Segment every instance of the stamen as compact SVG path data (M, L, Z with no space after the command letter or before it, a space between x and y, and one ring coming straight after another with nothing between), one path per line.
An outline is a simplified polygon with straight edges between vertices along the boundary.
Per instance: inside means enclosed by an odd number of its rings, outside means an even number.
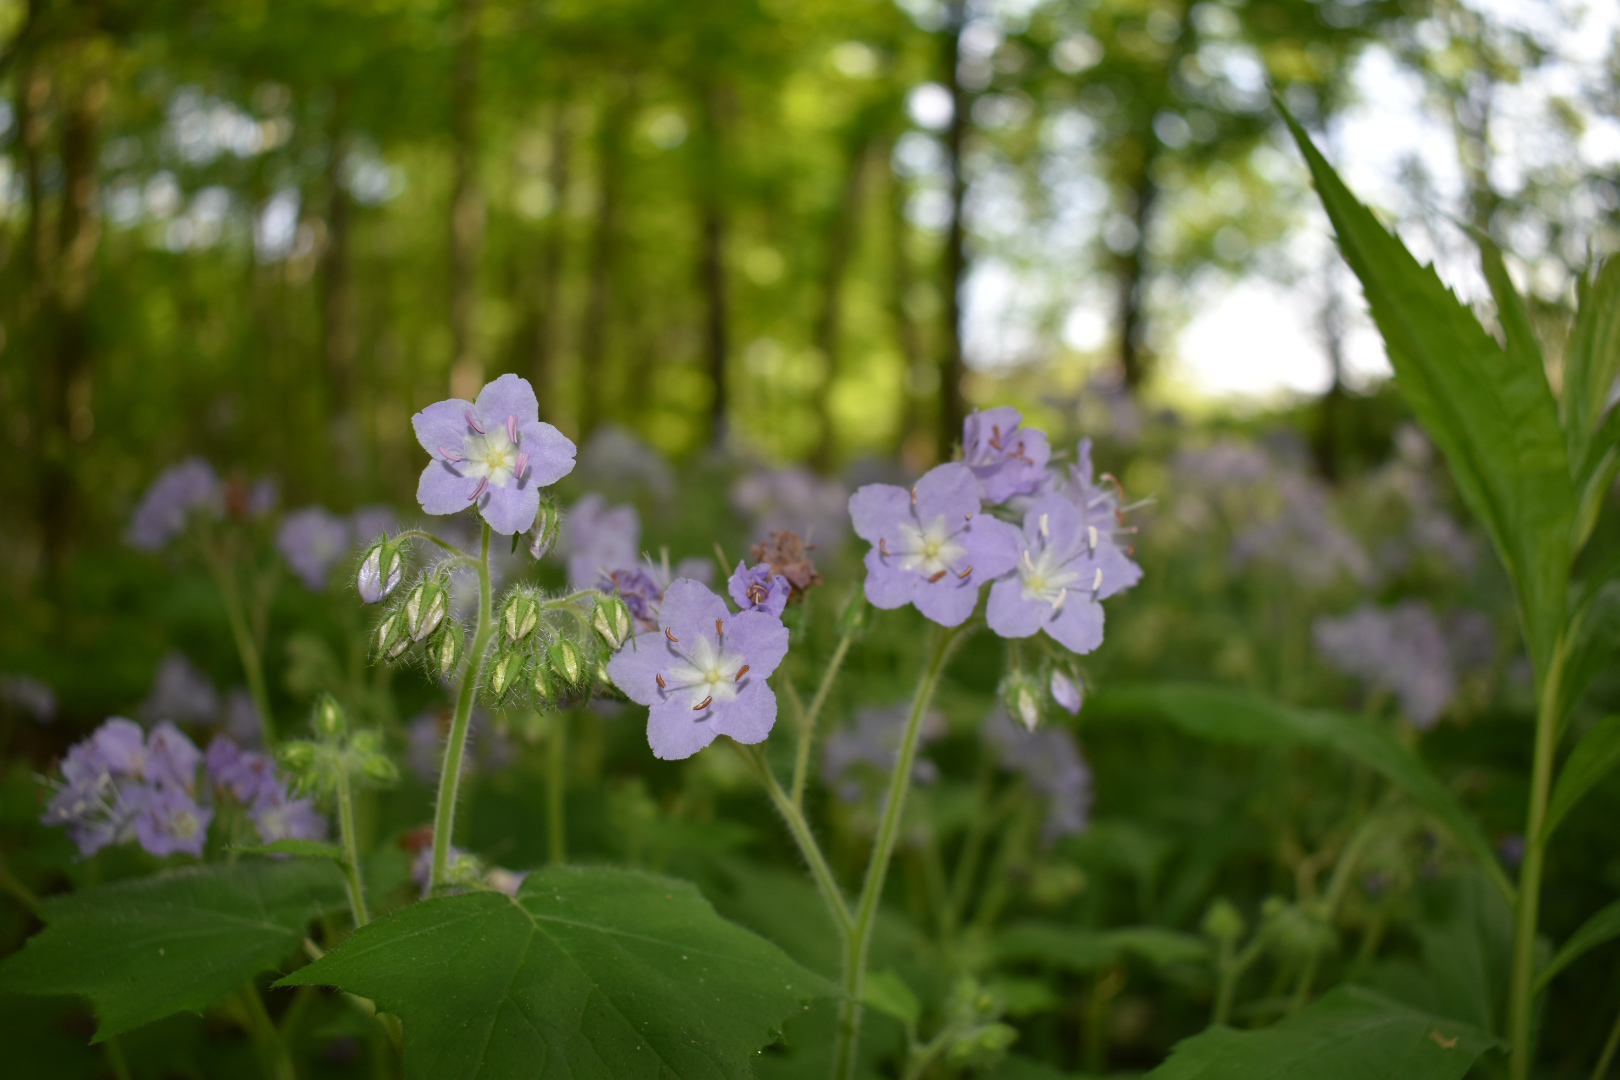
M1096 526L1088 526L1088 534L1089 544L1091 551L1095 552L1099 543L1099 535Z
M663 675L655 673L655 680L660 689L667 689L667 685L662 677Z
M720 619L716 619L715 623L718 636L723 636L724 631L723 628L723 621Z
M994 449L998 451L1002 450L1001 436L999 426L992 426L992 437L988 440L988 444Z
M751 604L758 605L763 604L768 598L768 592L764 585L754 582L749 585L746 594Z
M1039 519L1039 533L1043 539L1049 538L1049 515L1043 513Z
M931 576L927 580L930 584L938 582L940 580L946 575L947 571L942 569Z
M451 462L458 463L462 462L464 459L462 455L443 446L437 447L442 457Z
M705 698L704 700L693 707L693 711L700 711L708 707L712 702L713 700L712 695Z
M1029 551L1026 547L1022 554L1022 561L1032 574L1036 571L1029 554Z
M1099 567L1096 571L1092 587L1092 592L1094 596L1100 591L1103 579L1103 570Z
M751 668L751 666L744 664L739 670L734 681L739 682L741 681Z
M670 628L666 627L664 629L665 637L672 643L679 643L679 639L674 635Z
M486 430L476 417L471 409L466 411L465 417L468 423L478 434L485 434Z
M488 487L489 480L487 475L479 479L479 483L471 497L471 502L475 503Z
M956 574L957 580L965 580L973 573L973 566L969 565L966 569Z
M528 468L529 462L529 454L526 452L520 452L517 457L514 469L514 479L521 480Z
M917 491L914 485L910 490L910 502L914 507L917 503Z
M1053 603L1052 610L1052 615L1055 617L1062 609L1068 594L1068 589L1060 589L1057 600Z
M886 548L886 539L881 537L879 546L881 555L886 558L890 556Z
M506 427L510 442L514 444L518 444L517 421L515 415L509 415L506 422Z

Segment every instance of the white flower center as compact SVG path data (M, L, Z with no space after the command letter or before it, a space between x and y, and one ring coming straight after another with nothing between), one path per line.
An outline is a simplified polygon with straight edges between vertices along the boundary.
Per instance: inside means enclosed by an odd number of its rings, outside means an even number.
M945 516L939 515L924 527L905 521L898 526L899 537L893 553L900 557L899 565L901 569L930 577L948 570L966 554L966 549L947 528Z
M682 655L662 676L666 693L685 693L689 706L698 711L710 704L719 704L735 700L740 689L739 674L747 663L742 655L728 652L705 637L698 637L689 652Z
M1038 555L1032 557L1030 549L1024 550L1019 567L1019 571L1025 599L1049 604L1056 610L1062 606L1067 590L1081 581L1081 574L1072 568L1072 563L1064 560L1050 548L1042 548Z
M463 449L464 462L461 467L462 475L474 479L487 478L489 486L505 488L514 478L518 454L517 445L510 440L506 424L490 425L486 434L471 432L465 438Z

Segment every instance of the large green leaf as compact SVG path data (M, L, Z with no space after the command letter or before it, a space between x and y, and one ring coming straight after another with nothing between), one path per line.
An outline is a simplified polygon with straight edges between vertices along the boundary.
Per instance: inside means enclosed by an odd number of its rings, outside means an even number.
M623 870L560 868L531 874L515 900L497 893L473 893L430 900L402 909L364 927L344 944L276 985L334 985L370 999L402 1019L407 1075L426 1079L564 1076L575 1078L749 1078L751 1058L808 999L836 992L827 981L797 964L773 944L719 917L693 886L684 882Z
M1563 819L1585 794L1620 763L1620 714L1604 718L1587 731L1561 769L1550 800L1543 832L1543 837L1550 837Z
M1107 930L1087 930L1052 922L1029 920L1009 926L995 937L996 952L1003 960L1034 961L1069 970L1088 971L1120 961L1128 955L1138 957L1156 966L1207 962L1210 957L1209 943L1201 937L1158 927L1132 927Z
M1535 990L1539 993L1553 977L1574 961L1591 949L1620 936L1620 900L1600 910L1577 929L1549 963L1538 975Z
M1361 987L1340 986L1300 1012L1268 1028L1244 1033L1220 1025L1177 1044L1167 1062L1147 1075L1146 1080L1461 1080L1481 1053L1495 1045L1492 1037L1475 1027L1414 1010Z
M1575 504L1571 467L1556 403L1543 369L1505 353L1429 267L1423 265L1353 196L1299 126L1285 113L1336 233L1340 249L1361 282L1373 318L1382 335L1402 393L1445 456L1464 499L1488 531L1516 586L1527 640L1538 672L1545 672L1564 619Z
M1601 457L1602 447L1593 443L1611 387L1620 375L1620 259L1611 259L1589 280L1580 281L1577 315L1565 353L1561 406L1571 461L1581 468L1583 478L1591 472L1592 464Z
M1141 687L1113 688L1098 696L1092 712L1103 716L1158 715L1189 734L1216 741L1260 745L1308 745L1334 750L1371 767L1408 794L1440 822L1479 859L1484 870L1507 898L1514 892L1486 835L1423 761L1384 728L1362 718L1325 711L1293 708L1232 689L1192 685L1167 684Z
M198 866L46 899L40 909L47 928L30 939L23 950L0 963L0 990L39 995L83 995L91 1000L99 1021L96 1042L182 1010L199 1011L263 971L274 967L296 948L312 918L345 905L342 879L336 867L326 862L245 860L234 864Z
M1514 361L1528 370L1543 371L1545 362L1523 301L1511 281L1500 250L1488 236L1475 232L1474 237L1481 251L1483 271L1497 307L1499 322L1502 328L1506 352Z

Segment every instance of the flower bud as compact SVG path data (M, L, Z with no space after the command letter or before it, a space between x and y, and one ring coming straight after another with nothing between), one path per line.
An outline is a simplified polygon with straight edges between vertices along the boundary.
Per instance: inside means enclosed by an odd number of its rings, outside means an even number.
M343 735L346 729L346 722L343 708L330 693L322 694L315 707L313 722L315 732L323 739L332 739Z
M443 621L448 607L448 597L443 585L429 577L417 585L408 596L404 606L407 632L413 642L419 642L433 633Z
M1246 929L1245 922L1241 914L1231 902L1223 897L1216 899L1207 912L1202 925L1203 932L1212 939L1222 942L1235 942L1242 937Z
M593 615L593 626L606 645L613 650L619 649L630 636L632 629L631 617L628 607L620 597L615 595L601 598L597 601Z
M549 647L548 658L552 670L564 684L571 686L578 685L584 670L584 662L579 648L572 642L564 638L560 638Z
M284 743L277 749L276 755L281 764L291 772L300 773L307 771L314 763L316 754L314 745L304 740L292 740Z
M533 526L527 535L527 545L529 553L537 560L542 558L552 550L560 535L561 514L555 500L549 496L542 496Z
M1071 715L1078 715L1083 702L1083 692L1079 683L1062 670L1054 669L1051 674L1049 682L1049 691L1052 701Z
M440 676L448 679L456 668L464 646L464 633L460 624L453 619L443 623L438 634L430 644L428 648L429 661Z
M536 706L543 709L554 705L559 695L559 689L547 663L542 661L536 663L532 670L532 688Z
M377 654L388 660L395 660L411 645L411 639L405 631L404 618L398 611L385 616L376 629L375 640Z
M1001 694L1009 714L1032 732L1038 725L1041 717L1041 686L1025 672L1016 669L1003 680Z
M490 701L496 704L502 701L518 682L523 668L523 656L516 652L499 652L490 663L486 681L486 687Z
M538 625L539 613L539 605L532 595L525 593L517 593L508 600L504 609L502 619L504 631L509 641L516 643L528 637Z
M403 576L405 560L398 542L391 543L384 539L374 545L363 558L356 578L357 590L363 602L370 604L378 603L390 595L399 585Z

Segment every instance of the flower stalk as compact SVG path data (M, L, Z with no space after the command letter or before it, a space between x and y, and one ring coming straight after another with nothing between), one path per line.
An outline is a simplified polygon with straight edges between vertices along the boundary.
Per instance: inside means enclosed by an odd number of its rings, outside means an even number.
M367 924L369 919L360 869L351 780L347 766L338 769L337 790L339 828L344 855L343 868L351 911L356 929Z
M855 625L846 624L809 705L801 714L791 791L791 800L794 807L802 808L815 730L819 717L858 629ZM793 701L797 703L797 695L789 685L788 689Z
M489 640L495 629L489 559L492 527L486 522L482 529L479 560L476 566L479 582L479 606L473 641L467 655L442 768L437 796L429 890L435 890L445 881L457 796L472 708L476 695Z

